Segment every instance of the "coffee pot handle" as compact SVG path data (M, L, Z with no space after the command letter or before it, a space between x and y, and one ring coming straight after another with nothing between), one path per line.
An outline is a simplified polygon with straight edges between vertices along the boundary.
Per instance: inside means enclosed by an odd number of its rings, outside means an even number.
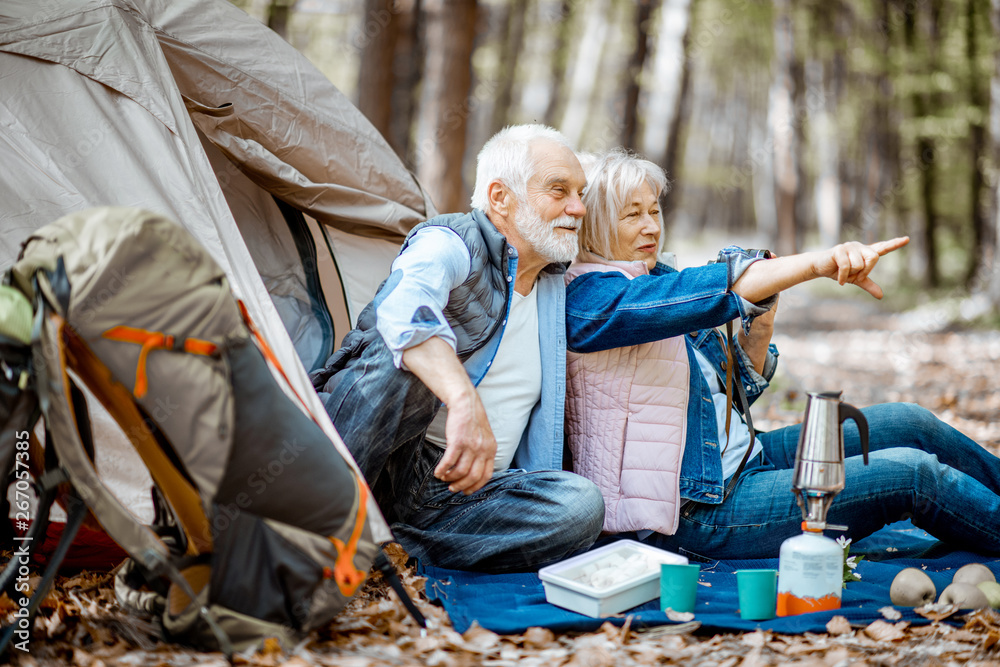
M861 411L857 408L847 403L841 402L839 406L839 421L841 424L848 419L853 419L858 427L861 441L864 464L868 465L869 443L869 430L867 421Z

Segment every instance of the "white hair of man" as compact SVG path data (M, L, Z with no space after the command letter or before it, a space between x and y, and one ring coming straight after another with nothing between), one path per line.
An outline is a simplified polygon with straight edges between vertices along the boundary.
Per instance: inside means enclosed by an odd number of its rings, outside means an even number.
M534 165L531 153L531 144L538 140L548 140L571 149L567 139L557 130L541 124L507 126L489 139L478 154L476 180L471 200L471 207L485 211L489 211L489 185L497 180L509 189L519 203L527 202L527 183L534 173Z
M604 259L612 259L612 240L617 231L622 212L644 183L658 196L669 189L666 175L663 169L654 163L624 149L616 148L604 154L586 169L587 187L582 198L586 211L579 234L580 259L584 261L590 259L587 255L595 255Z

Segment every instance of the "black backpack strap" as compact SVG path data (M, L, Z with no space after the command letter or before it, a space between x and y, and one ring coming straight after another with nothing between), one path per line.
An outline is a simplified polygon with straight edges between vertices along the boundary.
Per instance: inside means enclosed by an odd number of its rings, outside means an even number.
M723 500L729 497L736 485L749 459L755 444L755 431L752 420L749 404L740 375L739 366L734 352L736 343L733 333L732 320L727 325L727 366L731 369L733 402L743 415L750 434L750 443L736 471L731 478L725 490Z

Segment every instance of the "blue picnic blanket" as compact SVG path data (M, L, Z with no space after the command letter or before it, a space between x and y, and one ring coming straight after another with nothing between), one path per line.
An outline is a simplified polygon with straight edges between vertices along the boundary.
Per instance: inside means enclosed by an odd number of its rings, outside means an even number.
M905 567L922 567L932 579L939 594L950 582L955 570L971 562L983 563L1000 576L1000 560L969 552L952 550L908 522L902 522L888 527L852 546L851 554L865 554L856 571L862 581L849 583L842 593L842 609L760 621L742 620L738 613L735 570L778 567L778 559L728 560L702 564L694 618L707 629L743 631L762 629L783 633L825 632L827 621L839 614L852 623L867 623L884 618L878 610L889 605L889 589L894 576ZM620 626L631 615L633 629L670 623L656 599L613 617L594 619L547 603L541 581L535 572L495 575L422 566L417 571L427 578L426 591L429 598L442 604L457 631L464 632L474 623L500 634L518 634L533 626L545 627L557 632L594 630L607 620ZM917 624L930 622L908 608L898 607L903 619Z

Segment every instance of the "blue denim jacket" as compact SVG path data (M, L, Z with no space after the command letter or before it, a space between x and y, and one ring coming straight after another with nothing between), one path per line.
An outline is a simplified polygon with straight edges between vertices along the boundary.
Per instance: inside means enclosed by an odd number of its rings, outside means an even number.
M724 249L720 263L678 271L659 263L649 274L631 279L617 271L586 273L574 279L566 288L567 343L570 350L583 353L635 345L680 335L685 336L691 373L687 420L687 436L681 469L680 489L682 498L715 505L722 501L724 486L721 451L711 392L692 352L696 347L710 360L725 382L725 354L720 333L714 328L739 317L746 330L755 317L764 313L773 303L773 297L758 304L748 302L731 291L731 286L754 260L738 247ZM748 400L752 403L767 386L776 366L777 348L771 344L763 375L757 373L745 352L737 346L737 359Z

